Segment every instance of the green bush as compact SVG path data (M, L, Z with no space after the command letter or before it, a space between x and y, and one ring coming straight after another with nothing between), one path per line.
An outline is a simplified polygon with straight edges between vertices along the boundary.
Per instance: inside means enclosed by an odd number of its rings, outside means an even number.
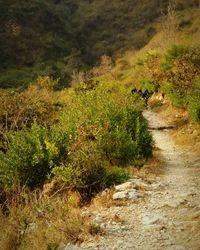
M160 67L161 71L165 73L172 69L172 65L168 62L164 62L160 64Z
M197 77L195 84L195 86L188 97L188 102L187 107L190 115L193 121L200 123L200 77Z
M167 61L171 61L171 60L183 58L183 56L187 54L190 50L190 47L189 46L181 45L174 45L169 49L167 51L166 57L165 55Z
M118 119L117 123L111 124L110 130L105 133L102 138L102 146L105 153L108 159L115 162L120 165L127 165L127 164L135 161L136 159L151 156L152 149L151 144L152 138L148 131L146 123L140 112L135 111L127 108L124 112L120 114L120 110L116 110L114 114L116 115L112 118Z
M25 128L20 131L10 134L9 137L10 143L8 147L8 151L4 154L5 153L0 152L0 182L6 185L11 185L16 182L22 185L26 185L31 188L33 188L42 184L43 184L51 170L51 169L55 167L66 154L68 140L67 135L58 131L53 131L49 132L46 128L40 126L35 123L29 128Z
M200 59L200 45L196 45L191 47L190 48L184 56L183 59L191 63L198 69L199 69Z
M62 180L68 188L78 190L81 194L82 198L89 199L97 193L104 188L109 187L115 184L121 183L128 179L128 175L124 170L117 167L110 167L108 162L105 158L100 149L97 142L93 141L88 141L80 144L74 151L70 153L70 157L68 165L62 165L53 169L52 173L58 180Z
M162 84L162 92L168 95L173 105L177 107L182 107L187 108L189 113L191 117L195 122L199 122L199 93L200 85L198 76L200 73L199 65L200 61L200 49L199 45L188 46L182 45L173 45L167 52L165 56L165 61L161 65L161 69L165 74L166 81L169 83Z
M113 85L109 86L99 86L94 89L89 91L79 92L76 94L71 93L70 106L62 113L62 119L63 129L69 134L70 138L68 155L68 159L66 163L53 170L53 174L63 179L65 183L69 183L81 192L83 196L89 197L104 187L118 183L126 179L128 175L123 171L115 167L118 166L125 166L134 162L138 159L151 156L152 148L151 144L152 140L150 133L148 132L147 125L141 113L142 105L137 97L132 95L130 90Z
M87 196L85 197L90 197L94 194L98 192L103 188L106 186L105 183L105 179L107 175L106 170L107 164L108 164L104 159L101 153L96 144L97 143L92 141L88 141L84 143L83 143L80 148L79 148L70 155L70 161L72 165L75 172L75 181L74 179L75 184L75 188L78 189L81 194Z
M112 167L114 168L108 168L107 171L107 175L105 180L106 186L111 186L122 183L128 180L129 178L129 174L123 169L125 168L116 167Z
M140 66L144 66L145 62L145 60L141 58L138 58L136 62L136 65Z
M137 116L136 121L135 131L132 131L133 137L137 143L138 153L138 158L147 158L152 156L152 137L148 130L148 126L147 122L142 115L138 115L140 116Z
M200 123L200 90L197 91L191 95L190 96L188 99L188 107L187 105L189 113L193 121Z
M100 86L93 90L92 90L74 97L70 102L74 104L63 114L64 123L66 124L65 130L74 137L78 135L76 131L81 131L83 137L81 140L91 137L98 141L100 148L106 156L108 160L114 161L118 164L126 165L135 159L141 156L141 157L146 156L146 148L151 148L150 136L145 122L141 115L141 106L138 101L137 97L131 95L130 91L121 88L119 93L114 92L119 91L112 87L110 90ZM140 142L144 140L144 138L148 141L145 145L140 146Z
M161 91L169 97L172 103L175 107L181 107L186 106L187 102L187 98L183 90L182 90L176 86L171 83L164 83L161 88Z
M169 49L168 49L166 54L165 57L165 58L168 63L173 60L178 59L182 59L187 62L192 63L197 69L200 62L200 46L198 45L191 46L179 45L174 45Z
M108 160L113 161L117 164L121 165L125 165L137 158L137 146L136 141L134 141L130 132L128 133L126 129L126 126L118 126L116 127L111 129L111 131L107 131L102 138L101 145L103 148L104 152L106 155Z
M159 84L154 80L144 79L145 80L141 80L141 84L142 90L146 89L150 92L157 92L159 88Z
M68 101L68 105L62 112L59 123L49 129L35 123L29 128L25 127L20 131L10 133L9 138L10 142L6 153L0 153L0 182L4 185L11 185L16 182L29 187L34 188L41 185L51 176L62 180L68 188L78 190L84 198L89 198L95 193L99 191L106 186L121 182L127 178L125 171L119 170L116 166L124 166L133 163L137 160L151 156L152 147L151 143L152 139L147 127L147 124L142 116L143 102L136 96L132 95L130 89L112 84L103 87L101 84L92 90L72 91L67 95Z

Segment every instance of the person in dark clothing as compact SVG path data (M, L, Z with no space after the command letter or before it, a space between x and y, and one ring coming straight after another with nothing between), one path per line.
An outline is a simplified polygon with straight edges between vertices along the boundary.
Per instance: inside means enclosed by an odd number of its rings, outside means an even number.
M138 91L138 94L142 97L143 97L143 93L141 89Z
M142 94L143 98L147 98L149 95L149 93L147 89L146 88L143 92L143 96Z
M137 93L137 89L135 88L131 90L132 95L133 94Z
M146 89L145 89L142 94L142 96L144 99L146 104L147 104L149 97L149 91Z

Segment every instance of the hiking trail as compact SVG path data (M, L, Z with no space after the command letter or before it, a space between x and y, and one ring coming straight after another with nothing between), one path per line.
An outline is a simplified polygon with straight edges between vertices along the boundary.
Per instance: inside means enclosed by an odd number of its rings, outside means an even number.
M143 114L148 121L150 129L154 138L155 146L160 149L164 164L162 174L156 178L152 183L143 183L150 188L143 192L145 198L140 198L134 202L128 200L126 205L107 208L103 208L99 211L91 214L95 222L99 223L100 227L105 229L105 233L97 239L93 239L80 245L80 249L93 250L187 250L200 250L200 158L193 154L191 147L179 148L173 141L170 136L170 129L173 129L155 113L151 110L146 110Z

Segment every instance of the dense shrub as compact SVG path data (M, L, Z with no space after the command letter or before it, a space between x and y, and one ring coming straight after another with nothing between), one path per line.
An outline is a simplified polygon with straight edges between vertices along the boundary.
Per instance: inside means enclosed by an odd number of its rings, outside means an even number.
M167 50L166 56L165 56L167 61L170 61L175 59L179 59L181 58L189 52L190 50L189 46L179 45L173 45L172 47Z
M105 180L106 186L112 186L114 184L118 184L122 183L126 181L130 178L129 174L123 169L125 168L115 167L111 167L107 169L107 175Z
M188 105L187 103L189 113L192 119L196 122L200 123L200 77L197 77L196 81L195 82L195 86L188 97Z
M179 89L171 83L164 83L161 88L161 92L167 95L170 99L172 103L175 107L181 107L186 105L187 101L187 99L184 92Z
M172 102L172 104L178 107L187 107L192 119L198 121L199 100L198 102L199 95L199 88L197 87L196 80L200 72L199 64L200 60L200 50L199 46L173 45L167 52L165 56L165 61L160 65L161 69L164 73L164 77L167 82L162 85L162 92L168 95Z
M167 80L171 82L175 85L180 89L191 89L194 83L194 81L196 77L200 72L199 64L200 60L200 50L199 46L191 46L177 45L173 45L167 52L165 56L165 60L161 65L161 69L165 74L167 78Z
M160 68L162 72L167 73L170 69L171 71L172 66L169 62L164 62L160 64Z
M168 62L177 59L182 59L193 64L193 65L198 67L199 66L200 58L200 46L198 45L189 46L181 45L173 45L172 47L168 49L166 54L165 57Z
M26 185L33 188L43 183L47 178L48 174L50 174L51 169L55 167L67 153L67 145L68 141L67 134L63 133L59 131L52 131L50 132L45 128L34 123L30 128L25 128L20 131L14 133L10 133L9 138L10 141L7 152L5 154L0 151L0 182L9 186L17 182L22 185Z
M128 174L123 169L116 171L116 167L111 168L109 163L103 154L101 149L96 142L90 140L81 144L72 152L71 151L69 162L70 162L67 166L60 168L56 168L56 174L57 178L60 178L60 173L64 179L64 183L67 183L69 188L78 190L81 194L82 198L88 199L89 198L104 188L111 186L117 183L120 183L128 178ZM54 169L52 173L55 173Z
M90 197L95 193L99 191L106 186L121 182L127 178L126 172L118 167L133 163L137 160L149 157L152 150L150 133L148 132L147 125L141 113L143 108L143 103L138 96L132 95L130 90L113 84L100 85L91 90L83 88L78 91L71 90L66 94L68 106L63 109L59 122L52 126L45 127L34 123L29 127L23 127L20 131L8 133L9 143L5 153L0 153L0 182L4 185L11 185L16 182L29 187L34 188L44 183L49 176L56 178L64 182L66 187L70 189L76 189L86 198ZM40 80L40 86L52 88L51 81L44 81Z
M189 95L188 102L188 110L191 117L194 121L200 123L200 90L197 90L197 91L190 96Z
M101 85L92 90L76 94L71 93L71 97L70 104L66 110L62 113L62 125L64 130L69 134L70 138L68 157L68 162L61 166L53 170L53 174L62 179L67 183L71 182L80 192L90 196L95 192L99 191L102 187L123 181L127 178L127 174L122 170L115 167L118 166L124 166L144 157L149 157L152 151L151 142L151 137L147 129L147 125L141 114L142 105L137 97L132 96L129 90L113 86L101 86Z
M199 66L200 64L200 46L198 45L194 45L196 46L191 46L189 50L188 49L187 53L184 54L183 59L187 61L192 63L194 67L196 67L199 72L200 68Z
M39 77L36 82L23 91L15 91L1 90L0 93L1 97L0 116L0 126L2 130L17 130L21 129L24 125L29 126L36 119L39 124L48 125L52 125L52 123L55 123L58 118L58 114L60 110L64 105L62 98L62 92L52 90L56 87L57 83L58 82L47 76L45 77Z
M154 80L145 79L141 81L141 85L143 90L146 89L150 92L158 92L159 86L159 84Z
M151 154L151 137L147 129L147 125L140 112L135 111L127 108L127 110L120 114L120 110L115 111L116 116L112 118L118 119L117 123L112 124L109 130L103 135L102 139L102 143L103 149L107 156L109 160L121 165L125 165L132 162L137 159L141 157L149 157Z
M145 155L146 146L151 148L148 138L148 132L145 133L145 128L147 131L147 126L141 116L141 110L142 106L137 106L136 101L139 105L140 101L126 90L120 89L120 93L115 94L117 90L113 89L109 90L100 86L98 88L73 98L73 104L63 115L64 123L67 124L66 129L71 134L78 130L79 132L79 138L86 139L93 138L94 140L98 140L99 146L104 152L110 161L111 160L116 161L117 164L126 164L130 162L141 155L141 157ZM143 151L139 149L141 140L143 140L144 136L147 140L147 144L142 146L143 147ZM144 126L142 133L138 132Z
M137 142L133 140L132 136L130 132L128 133L126 129L126 126L120 126L118 127L112 128L109 132L104 134L102 138L102 142L103 149L108 159L115 164L120 164L124 165L137 158L138 157L137 146Z

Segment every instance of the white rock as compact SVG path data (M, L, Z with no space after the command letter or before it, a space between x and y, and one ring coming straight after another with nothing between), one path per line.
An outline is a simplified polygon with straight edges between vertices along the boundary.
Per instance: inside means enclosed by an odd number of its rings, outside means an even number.
M120 191L122 192L118 192L114 194L113 195L113 200L121 199L125 199L128 198L128 191Z
M137 199L143 196L136 190L134 189L129 191L128 192L128 199L135 200L133 199Z
M63 250L80 250L80 248L74 245L70 244L69 244L63 248L65 249Z
M109 190L107 187L105 190L104 189L100 195L102 197L104 197L108 194Z
M144 225L148 225L146 226L157 224L161 222L162 222L163 217L161 215L157 214L147 214L149 215L145 215L142 220Z
M113 199L115 200L120 199L126 199L135 200L144 196L138 191L134 189L132 189L130 190L125 191L117 192L113 195Z
M131 187L132 189L133 183L129 181L129 182L124 183L120 185L115 186L115 189L118 191L124 191L130 189Z

